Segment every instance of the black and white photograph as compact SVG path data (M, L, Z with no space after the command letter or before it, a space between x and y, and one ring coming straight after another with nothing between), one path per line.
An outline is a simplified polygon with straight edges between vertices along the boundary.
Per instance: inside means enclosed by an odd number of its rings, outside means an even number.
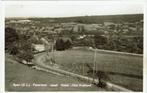
M143 63L144 43L144 3L140 2L136 2L104 1L74 1L61 1L27 2L18 2L16 1L12 2L5 2L5 21L4 25L5 39L5 56L5 92L51 92L49 91L57 92L62 91L85 92L89 91L96 92L143 92L144 82L143 76L144 67Z

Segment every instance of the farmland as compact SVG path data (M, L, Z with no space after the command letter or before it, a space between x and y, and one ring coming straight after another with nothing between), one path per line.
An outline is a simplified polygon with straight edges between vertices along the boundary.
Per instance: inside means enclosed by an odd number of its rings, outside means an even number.
M97 70L102 70L100 71L108 72L110 78L110 82L112 82L116 84L121 85L129 89L135 90L136 91L140 91L142 90L143 78L143 61L142 57L130 56L126 55L112 54L114 53L100 52L98 50L96 60ZM86 63L90 64L91 66L92 67L93 67L94 53L93 51L84 49L72 49L74 50L58 51L54 52L55 58L56 63L62 66L61 68L68 71L83 75L88 76L89 76L87 73L88 69L85 64ZM48 64L48 62L45 62L45 64Z

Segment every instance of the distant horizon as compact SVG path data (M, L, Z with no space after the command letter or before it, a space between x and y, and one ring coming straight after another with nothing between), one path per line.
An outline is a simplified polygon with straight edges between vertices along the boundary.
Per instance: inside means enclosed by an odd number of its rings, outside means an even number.
M121 15L119 16L124 15L144 15L144 13L136 13L132 14L119 14L105 15L92 15L78 16L73 16L59 17L39 17L41 16L37 17L38 16L34 17L36 16L32 17L34 16L30 17L4 17L7 18L67 18L80 17L86 17L99 16L115 16L119 15L117 16Z

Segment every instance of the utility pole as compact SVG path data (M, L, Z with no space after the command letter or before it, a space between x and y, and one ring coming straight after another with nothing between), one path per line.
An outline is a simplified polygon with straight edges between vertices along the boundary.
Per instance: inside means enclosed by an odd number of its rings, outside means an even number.
M93 80L95 79L94 76L95 78L97 68L96 63L96 49L94 49L94 54L93 67Z
M52 58L53 64L55 64L55 60L54 49L55 39L55 35L53 33L53 37L52 50Z

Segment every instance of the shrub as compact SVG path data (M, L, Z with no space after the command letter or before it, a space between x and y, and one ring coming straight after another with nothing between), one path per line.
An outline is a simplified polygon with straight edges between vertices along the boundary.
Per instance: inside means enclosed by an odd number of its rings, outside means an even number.
M62 51L63 50L71 48L72 44L72 42L70 38L60 38L56 40L56 45L55 43L56 50Z
M29 52L23 52L25 51L22 52L18 54L17 53L17 57L21 60L26 60L27 62L31 62L33 58L33 54Z

